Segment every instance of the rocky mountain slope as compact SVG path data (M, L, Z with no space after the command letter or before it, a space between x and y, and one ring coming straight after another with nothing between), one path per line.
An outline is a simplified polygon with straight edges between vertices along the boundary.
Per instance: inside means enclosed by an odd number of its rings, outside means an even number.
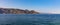
M39 14L39 13L33 10L30 11L28 10L17 9L11 8L0 8L0 14Z

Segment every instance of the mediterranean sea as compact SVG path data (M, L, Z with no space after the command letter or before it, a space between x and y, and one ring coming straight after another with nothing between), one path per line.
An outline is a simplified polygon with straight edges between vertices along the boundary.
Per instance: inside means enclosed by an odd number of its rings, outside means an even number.
M60 25L60 14L0 14L0 25Z

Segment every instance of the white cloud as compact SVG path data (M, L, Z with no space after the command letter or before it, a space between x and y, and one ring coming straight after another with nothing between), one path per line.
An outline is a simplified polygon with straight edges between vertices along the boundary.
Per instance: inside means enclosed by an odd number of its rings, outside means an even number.
M53 11L48 11L48 13L56 14L60 14L60 10L51 10Z

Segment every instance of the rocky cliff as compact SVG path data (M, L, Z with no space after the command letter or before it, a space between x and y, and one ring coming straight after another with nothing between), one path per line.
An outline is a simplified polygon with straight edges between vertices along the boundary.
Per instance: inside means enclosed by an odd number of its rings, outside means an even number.
M11 8L0 8L0 14L39 14L39 13L33 10L30 11L28 10L17 9Z

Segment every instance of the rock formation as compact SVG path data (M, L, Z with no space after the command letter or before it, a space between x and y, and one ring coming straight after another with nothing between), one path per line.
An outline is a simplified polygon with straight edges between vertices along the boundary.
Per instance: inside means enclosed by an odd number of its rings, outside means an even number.
M29 11L30 10L23 10L19 9L9 8L0 8L0 14L39 14L39 13L33 10Z

